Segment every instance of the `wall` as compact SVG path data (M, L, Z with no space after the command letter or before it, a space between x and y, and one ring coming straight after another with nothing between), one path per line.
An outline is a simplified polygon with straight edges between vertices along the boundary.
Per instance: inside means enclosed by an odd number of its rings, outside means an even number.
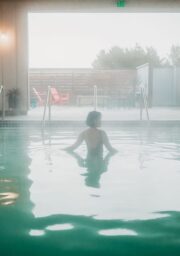
M180 106L180 67L177 67L175 71L175 79L176 93L176 105L179 106Z
M0 69L0 80L3 85L5 89L5 94L7 94L8 90L14 88L19 88L21 94L20 109L21 113L26 113L28 108L28 90L27 81L28 75L27 77L28 71L28 55L27 32L27 10L20 4L13 2L7 1L9 2L0 2L0 32L6 33L8 38L6 43L0 45L0 60L1 64ZM8 104L7 97L5 97L5 110L8 111Z
M170 67L166 67L168 68L154 68L153 71L153 106L175 106L180 105L180 68Z

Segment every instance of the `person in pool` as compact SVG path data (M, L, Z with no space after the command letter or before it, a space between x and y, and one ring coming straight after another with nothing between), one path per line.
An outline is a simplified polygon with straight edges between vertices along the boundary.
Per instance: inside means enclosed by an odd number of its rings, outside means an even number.
M114 148L113 148L109 141L108 137L105 131L102 130L97 127L100 127L101 125L101 113L97 111L90 111L88 115L86 121L86 123L89 128L80 133L75 143L72 145L64 149L68 151L73 151L80 146L83 141L85 141L87 146L88 154L88 155L101 154L103 153L103 145L105 146L110 153L115 153L118 151Z

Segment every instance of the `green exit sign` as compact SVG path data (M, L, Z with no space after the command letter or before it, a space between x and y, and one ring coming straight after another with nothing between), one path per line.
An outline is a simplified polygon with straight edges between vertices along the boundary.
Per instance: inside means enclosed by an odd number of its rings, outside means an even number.
M125 0L120 0L118 1L117 2L117 7L121 7L119 8L125 7Z

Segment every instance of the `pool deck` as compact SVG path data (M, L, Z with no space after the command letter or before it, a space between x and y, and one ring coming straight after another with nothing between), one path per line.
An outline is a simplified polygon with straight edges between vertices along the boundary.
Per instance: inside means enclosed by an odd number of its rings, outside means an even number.
M83 124L88 112L94 109L91 107L66 107L52 106L51 112L51 116L52 124L62 124L66 125ZM121 124L136 124L140 123L140 110L137 108L121 108L105 109L99 108L98 111L102 112L103 122L108 125ZM161 123L176 124L180 124L180 107L162 108L150 108L149 111L150 123ZM14 123L32 124L30 125L37 124L41 124L43 115L44 107L39 107L30 110L27 115L13 116L6 116L4 121L0 121L1 125L7 123L16 124ZM147 119L145 110L143 110L143 123L147 123ZM48 111L46 114L46 121L48 118Z

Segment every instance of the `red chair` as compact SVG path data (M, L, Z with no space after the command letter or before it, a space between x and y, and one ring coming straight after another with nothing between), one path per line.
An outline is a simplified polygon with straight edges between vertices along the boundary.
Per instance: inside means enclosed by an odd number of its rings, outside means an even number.
M61 98L59 93L56 88L52 87L51 88L52 102L55 104L61 104Z
M62 93L60 96L61 100L61 104L64 104L62 105L67 104L69 103L70 96L69 98L69 93Z
M44 101L40 92L39 92L33 87L32 89L34 94L36 95L38 102L40 106L44 105Z

